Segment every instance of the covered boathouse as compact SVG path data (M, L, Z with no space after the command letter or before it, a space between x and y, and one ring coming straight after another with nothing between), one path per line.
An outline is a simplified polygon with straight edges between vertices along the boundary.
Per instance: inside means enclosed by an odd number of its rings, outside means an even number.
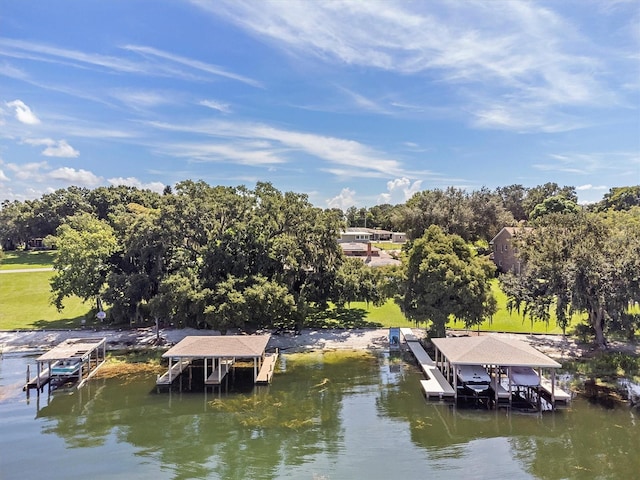
M27 371L27 382L23 389L27 391L34 388L40 392L45 385L56 387L63 385L69 385L79 388L104 364L106 357L106 338L69 338L36 359L37 369L36 376L31 379L29 369Z
M488 335L483 336L435 338L431 339L435 349L435 363L448 382L452 384L456 401L461 400L482 401L498 406L512 406L517 402L528 403L532 408L542 409L542 399L553 408L568 406L572 396L556 386L556 370L562 366L557 362L526 343L519 340ZM550 378L545 377L546 372Z
M158 387L169 386L186 371L196 364L202 365L204 373L203 379L205 388L219 386L237 361L253 362L253 377L254 383L270 383L272 378L278 353L266 353L267 345L270 339L270 335L227 335L223 336L187 336L161 356L168 360L169 364L167 372L157 378L156 383Z

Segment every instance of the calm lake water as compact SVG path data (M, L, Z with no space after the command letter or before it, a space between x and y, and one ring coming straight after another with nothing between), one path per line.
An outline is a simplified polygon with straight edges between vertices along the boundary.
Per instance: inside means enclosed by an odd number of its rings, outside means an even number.
M22 389L27 363L34 359L7 353L0 362L0 479L192 479L348 479L489 478L493 479L636 478L640 475L640 417L629 408L607 409L577 399L569 410L539 415L455 409L449 405L426 403L419 389L420 372L411 363L387 354L326 354L284 355L271 387L240 386L236 393L156 393L153 375L138 375L124 379L95 379L77 392L37 396L33 392L29 401ZM236 380L240 385L243 374L237 373Z

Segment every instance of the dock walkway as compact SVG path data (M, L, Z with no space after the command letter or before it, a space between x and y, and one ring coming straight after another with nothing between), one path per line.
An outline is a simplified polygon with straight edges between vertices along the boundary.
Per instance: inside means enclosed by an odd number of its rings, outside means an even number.
M438 398L442 399L455 397L455 390L448 382L440 371L436 367L432 367L426 373L428 380L421 380L421 385L423 389L424 393L427 398Z
M192 361L189 359L182 359L172 365L170 369L165 373L157 378L156 385L171 385L189 365Z
M205 385L220 385L222 381L228 373L233 363L233 359L220 359L219 364L207 378L205 381Z
M455 391L437 367L437 365L424 349L418 338L415 336L410 328L400 328L401 333L404 338L407 345L425 375L426 379L420 381L424 394L427 399L434 398L442 399L455 397Z
M274 373L275 367L278 357L278 352L273 353L268 353L266 354L261 368L256 379L255 383L260 384L266 384L271 383L272 378Z
M540 392L543 397L546 400L551 403L556 407L564 407L568 406L572 398L571 394L566 392L555 386L553 390L553 396L556 402L552 402L552 388L551 381L544 377L540 377Z

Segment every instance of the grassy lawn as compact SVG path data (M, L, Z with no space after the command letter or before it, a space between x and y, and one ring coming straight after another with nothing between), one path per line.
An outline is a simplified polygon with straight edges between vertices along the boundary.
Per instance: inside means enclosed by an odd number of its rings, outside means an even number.
M487 321L480 325L480 331L492 331L518 333L561 334L562 330L555 325L555 318L553 318L548 326L542 322L536 322L532 325L528 319L523 321L522 316L517 312L510 313L506 308L507 300L506 295L501 291L498 280L494 280L491 286L498 303L498 310L491 322ZM393 300L389 300L381 307L368 306L363 302L355 302L351 304L351 309L356 310L364 314L363 320L368 323L377 325L382 328L391 327L415 327L415 324L407 319ZM450 321L446 327L453 329L464 329L463 323ZM580 316L575 316L568 330L572 330L573 326L580 322Z
M415 327L414 322L408 320L401 311L398 305L393 300L389 300L383 305L377 308L371 304L368 305L364 302L353 302L350 306L350 310L360 312L365 322L369 325L362 325L382 328L391 327Z
M402 250L404 243L379 242L373 242L373 246L374 246L382 250Z
M66 299L64 311L59 312L49 302L50 298L49 281L54 272L31 272L27 273L0 273L0 330L56 328L78 328L85 317L90 311L91 305L83 303L79 298ZM353 302L349 308L341 309L333 308L326 312L317 312L309 316L305 326L319 328L414 327L415 325L404 316L393 300L389 300L384 305L377 307L361 302ZM543 333L558 334L562 333L553 319L549 325L539 322L533 324L528 320L523 321L522 317L517 312L509 313L506 307L506 295L500 290L498 281L494 280L491 286L498 301L498 311L491 322L485 322L479 328L484 331L495 331L521 333ZM0 268L5 270L10 269L39 268L51 267L55 252L42 251L38 252L6 252ZM449 322L448 327L461 329L465 327L460 323ZM98 320L91 318L86 318L87 326L92 326ZM581 320L577 316L569 328L569 332Z
M60 329L77 328L81 326L81 321L90 309L90 305L83 303L79 298L70 298L65 301L65 307L62 312L58 312L54 306L49 303L50 295L49 279L54 272L30 272L28 273L6 273L0 274L0 330L29 329ZM87 325L91 325L92 321L87 321Z
M491 321L485 321L480 326L480 331L492 331L516 333L558 334L562 334L562 330L556 324L555 315L552 311L552 317L548 325L543 322L534 322L532 326L530 319L523 319L521 314L515 311L510 313L507 308L507 297L500 288L498 279L492 281L492 290L498 304L498 311L493 317ZM462 323L449 322L448 328L465 328ZM572 329L574 325L580 321L581 316L575 316L568 330Z
M53 262L56 252L54 251L9 251L7 252L3 252L3 256L0 262L0 270L24 269L33 268L43 268L52 267Z

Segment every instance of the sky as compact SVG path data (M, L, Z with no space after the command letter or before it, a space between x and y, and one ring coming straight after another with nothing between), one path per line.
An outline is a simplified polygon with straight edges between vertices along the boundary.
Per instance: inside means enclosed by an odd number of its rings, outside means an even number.
M470 191L516 184L532 187L548 182L575 186L581 203L597 202L613 187L640 184L640 0L517 1L513 0L346 1L140 0L3 0L0 6L0 200L27 200L72 185L90 188L122 184L160 191L183 180L202 180L211 185L254 186L257 181L270 182L280 190L307 194L314 206L343 208L403 203L418 191L452 186Z

